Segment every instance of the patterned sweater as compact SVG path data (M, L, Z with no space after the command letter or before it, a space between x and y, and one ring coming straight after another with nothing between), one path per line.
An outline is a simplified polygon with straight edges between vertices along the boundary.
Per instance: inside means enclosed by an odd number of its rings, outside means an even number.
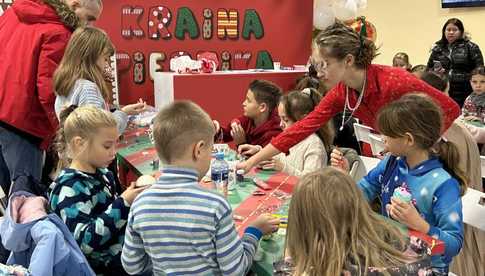
M129 210L129 206L122 197L117 197L115 193L114 179L112 173L106 169L98 169L95 174L91 174L72 169L64 169L53 183L50 198L50 207L67 225L88 260L93 267L100 266L106 266L113 261L119 262Z
M131 208L128 222L122 256L122 263L125 270L130 274L139 274L145 271L153 271L154 275L245 275L250 268L262 233L254 227L248 227L241 240L238 236L232 216L232 211L230 206L222 196L212 191L200 187L198 183L198 172L189 169L170 167L165 167L157 183L141 193L136 199Z
M484 122L485 118L485 93L481 94L472 93L467 97L463 106L462 111L463 116L474 116L478 118L483 122Z
M433 157L410 169L407 164L405 158L397 157L394 166L390 165L386 173L386 166L391 157L388 156L382 161L361 180L358 184L366 197L371 201L378 196L381 198L382 210L382 215L387 216L385 209L386 204L389 204L395 188L400 187L405 183L408 187L412 196L415 201L415 206L418 212L430 225L430 230L427 234L445 242L445 251L444 255L432 257L432 262L433 268L447 268L453 257L458 254L463 244L463 226L462 205L458 181L452 177L443 169L443 165L439 159Z

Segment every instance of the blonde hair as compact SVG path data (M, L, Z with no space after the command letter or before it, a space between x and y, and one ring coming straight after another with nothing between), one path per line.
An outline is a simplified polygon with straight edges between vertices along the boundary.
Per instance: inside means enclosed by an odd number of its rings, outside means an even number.
M99 68L96 63L100 56L106 53L110 55L114 55L114 47L106 33L100 29L92 27L83 27L77 29L71 37L59 66L55 72L53 77L54 85L54 90L57 96L68 96L78 79L85 79L93 82L97 85L101 92L105 101L109 101L110 90L104 79L103 72L104 68Z
M159 157L162 162L168 164L172 163L178 158L182 157L189 147L192 144L202 140L209 143L213 141L215 133L215 129L211 119L207 113L199 106L192 102L188 101L176 101L160 111L154 120L153 134L156 148Z
M359 271L365 271L369 267L398 267L411 260L403 254L406 247L406 243L399 229L385 221L383 217L371 210L368 203L354 181L346 174L334 168L328 167L320 171L308 174L301 179L293 194L289 209L288 228L286 239L287 247L296 267L296 276L305 273L310 276L327 276L342 275L343 269L350 264L357 266Z
M464 172L459 168L459 154L457 146L451 142L446 142L440 139L443 125L441 108L431 99L424 93L418 94L408 94L382 108L378 113L377 124L380 132L385 135L393 138L404 137L406 133L411 133L416 144L419 148L427 150L432 154L436 154L442 162L446 171L459 182L461 195L465 193L467 185L467 178Z
M57 133L55 145L59 156L59 162L57 167L58 171L66 167L70 164L72 157L70 146L72 139L76 137L80 137L86 140L90 141L99 128L116 128L117 124L115 118L110 112L91 106L81 106L83 107L70 106L62 111L60 115L60 126Z
M339 21L338 21L319 33L312 43L314 43L313 48L318 50L325 55L336 58L338 60L342 60L349 54L355 57L355 66L360 69L366 68L378 54L377 53L377 48L372 40L359 34L351 28Z

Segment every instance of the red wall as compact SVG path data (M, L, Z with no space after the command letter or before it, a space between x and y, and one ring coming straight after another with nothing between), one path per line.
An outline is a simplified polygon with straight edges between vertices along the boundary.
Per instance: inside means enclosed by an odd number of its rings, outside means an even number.
M227 0L223 1L211 0L179 0L175 1L159 0L130 1L126 0L105 0L102 16L96 25L106 30L116 47L119 53L124 53L130 60L118 60L120 91L120 103L125 104L136 101L140 96L153 105L153 83L149 75L149 57L152 52L163 52L168 56L177 51L187 51L195 58L196 53L202 51L214 51L220 55L224 50L231 53L234 68L234 55L238 52L250 52L252 56L248 68L255 68L257 54L261 51L267 50L274 61L280 61L283 65L306 64L310 51L313 1L283 0ZM161 39L157 40L148 39L148 16L150 7L164 6L172 12L172 20L168 28L173 37L168 40ZM239 39L218 39L217 34L217 13L218 9L236 9L239 14ZM187 34L184 40L179 40L174 37L178 8L187 7L191 9L199 25L200 35L198 39L190 39ZM252 35L250 40L242 39L242 30L244 22L244 14L247 9L255 9L264 27L264 36L260 39L256 39ZM133 55L136 51L144 54L145 81L139 85L134 82L133 69L134 64ZM202 38L203 26L203 12L204 8L211 8L213 15L213 30L212 39L206 40ZM134 28L141 28L144 32L143 36L127 38L122 36L122 28L130 25ZM142 8L143 12L136 23L137 16L123 15L122 8L130 5ZM161 64L165 72L169 67L169 57Z

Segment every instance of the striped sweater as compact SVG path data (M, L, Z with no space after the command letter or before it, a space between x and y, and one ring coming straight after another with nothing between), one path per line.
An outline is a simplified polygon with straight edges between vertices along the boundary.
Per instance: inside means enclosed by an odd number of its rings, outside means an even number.
M152 270L155 275L245 275L249 270L260 239L262 235L261 231L253 227L248 227L241 240L238 236L232 216L232 211L230 206L222 196L199 186L197 172L190 169L166 167L156 184L140 194L133 204L129 215L122 255L122 263L125 270L130 274L136 274Z
M82 106L86 105L90 105L95 107L109 111L109 106L105 101L98 87L95 83L84 79L80 79L76 81L74 86L67 96L57 96L55 103L55 111L58 118L59 119L60 114L63 109L71 105ZM124 112L120 110L115 110L113 114L117 123L117 127L120 134L123 133L127 126L128 119L128 115Z

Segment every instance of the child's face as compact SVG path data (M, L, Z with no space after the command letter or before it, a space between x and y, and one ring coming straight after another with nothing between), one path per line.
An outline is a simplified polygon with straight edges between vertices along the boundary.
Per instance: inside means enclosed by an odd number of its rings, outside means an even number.
M82 162L87 165L94 169L99 168L105 168L114 160L116 152L116 144L118 137L118 130L114 127L104 127L97 130L96 132L89 141L84 141L85 145L83 150L75 157L78 161Z
M254 93L250 90L248 90L246 96L245 100L242 105L243 105L243 107L244 115L252 119L257 118L262 113L261 110L261 104L259 104L256 100L254 96Z
M108 66L110 66L110 56L108 52L107 51L103 51L103 53L100 57L99 55L97 62L96 60L96 65L98 66L101 71L106 70L104 69Z
M196 143L195 145L195 149L196 161L196 167L199 174L199 180L203 179L202 178L207 172L209 170L212 157L213 141L209 139L208 142L202 140L203 144L203 145L198 147ZM200 140L199 143L201 142Z
M385 145L385 149L392 154L396 156L400 156L405 155L409 146L408 139L408 137L399 137L395 138L384 135L382 135L383 140Z
M481 94L485 92L485 76L483 75L477 74L472 76L470 82L474 93Z
M280 102L278 106L278 114L280 118L280 127L284 130L294 124L294 122L290 119L287 116L285 108L283 103Z
M399 67L404 69L408 69L408 65L403 59L399 58L394 58L393 61L393 67Z

